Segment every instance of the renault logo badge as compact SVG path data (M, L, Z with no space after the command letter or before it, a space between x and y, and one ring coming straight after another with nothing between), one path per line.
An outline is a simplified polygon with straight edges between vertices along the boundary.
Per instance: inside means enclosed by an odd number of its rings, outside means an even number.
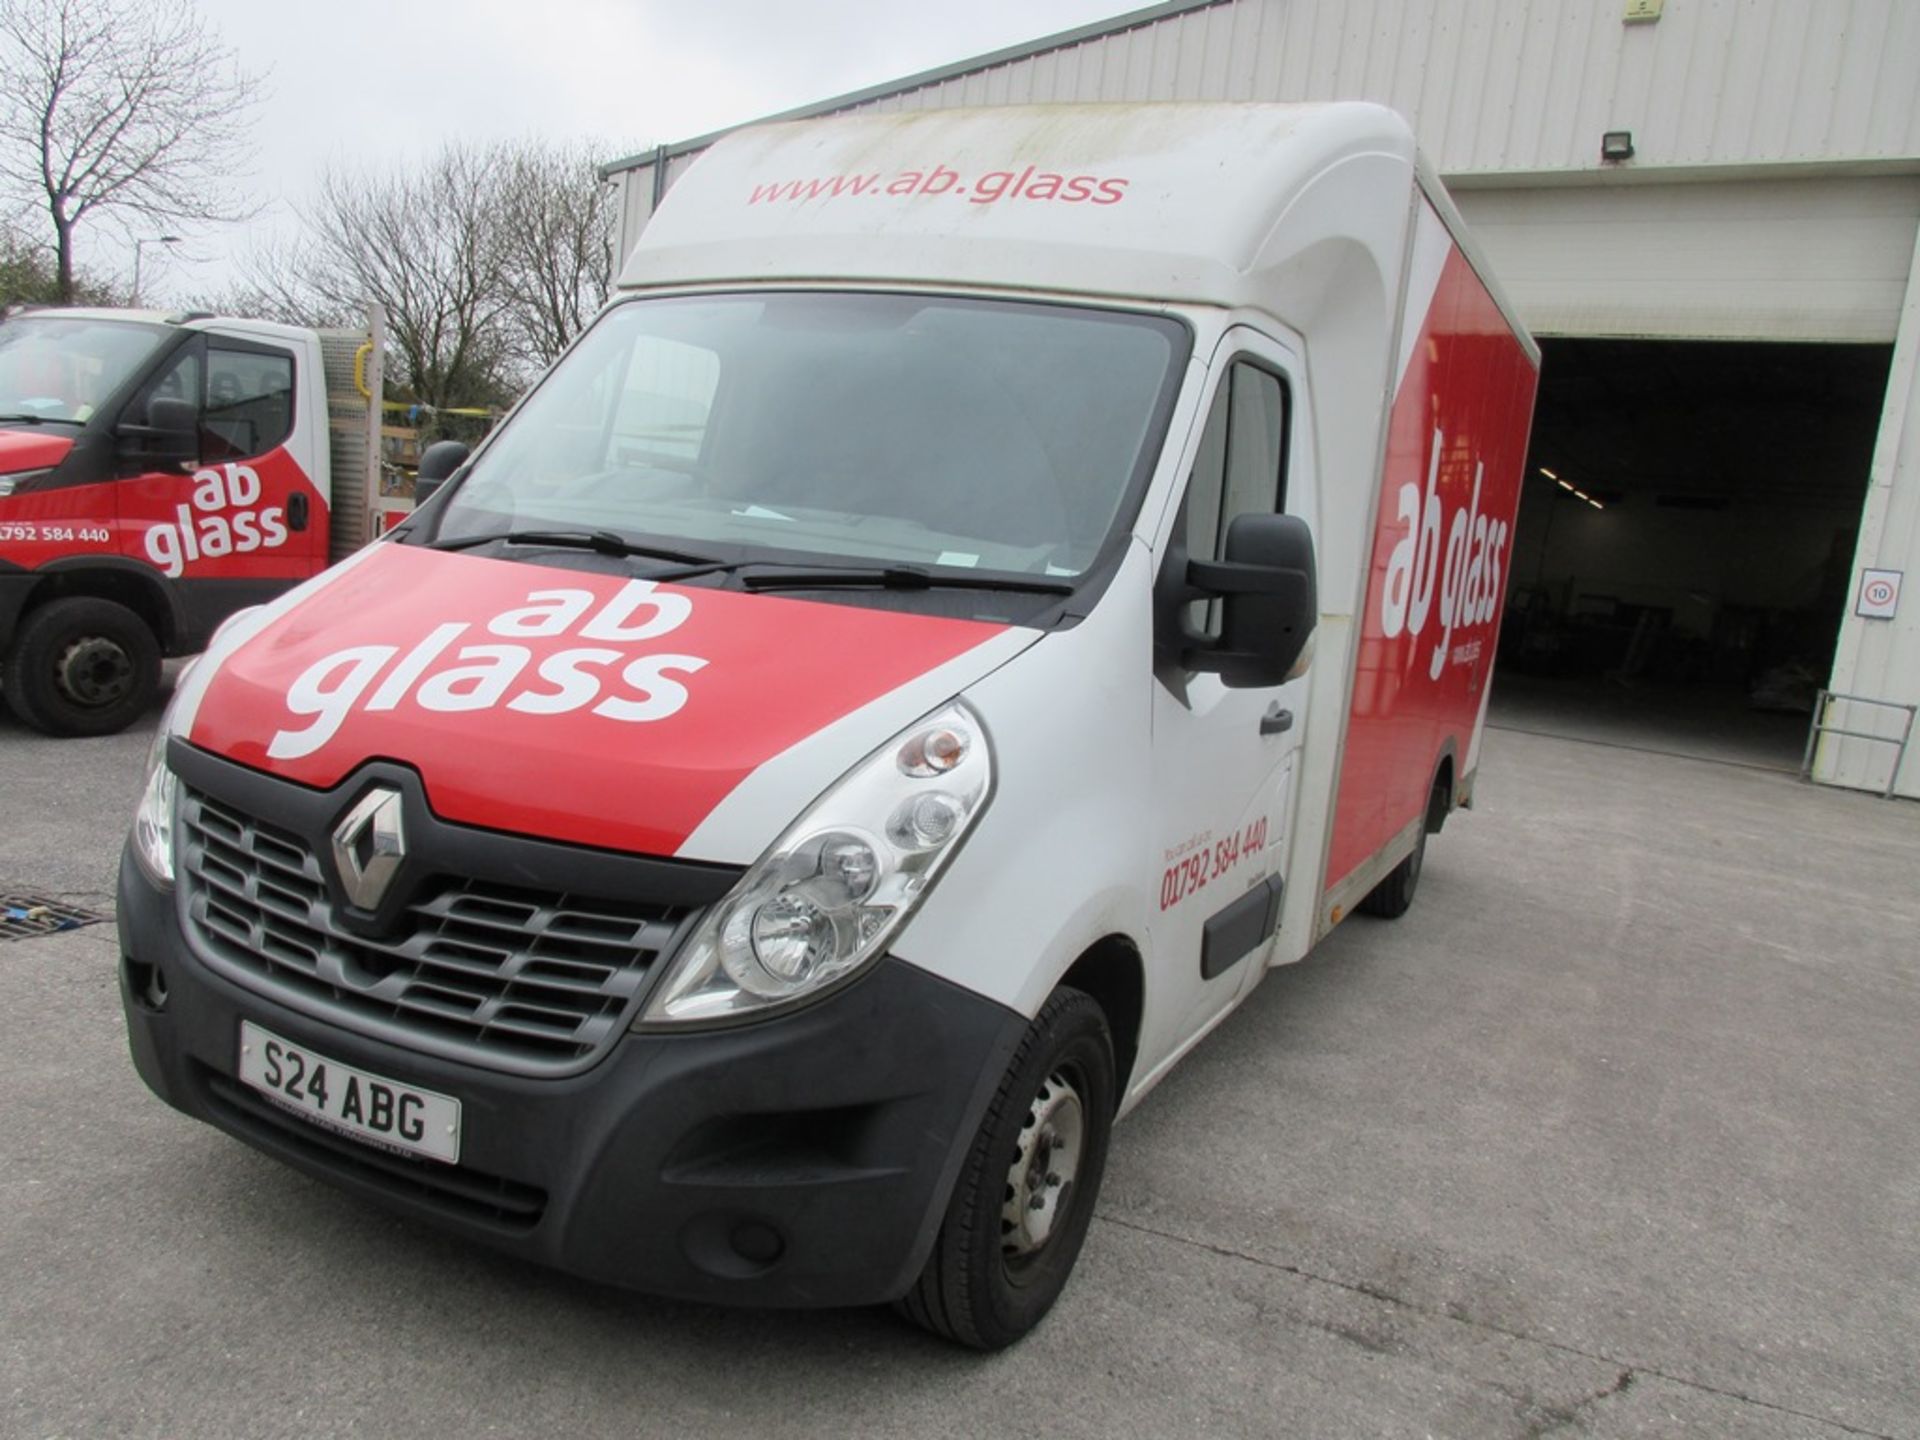
M372 789L346 814L333 833L332 852L340 881L349 901L359 909L376 910L406 855L401 793L385 786Z

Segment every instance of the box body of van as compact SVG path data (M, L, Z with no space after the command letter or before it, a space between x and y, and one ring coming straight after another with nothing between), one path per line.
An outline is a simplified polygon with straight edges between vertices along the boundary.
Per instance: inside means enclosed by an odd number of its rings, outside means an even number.
M1397 116L1373 106L1164 105L948 111L769 126L718 143L675 188L626 267L619 296L483 448L397 533L223 630L177 691L121 872L123 983L135 1064L162 1098L305 1170L505 1249L601 1280L724 1303L820 1305L888 1302L966 1344L1003 1345L1034 1324L1061 1288L1089 1220L1112 1124L1276 965L1296 960L1355 907L1396 915L1411 901L1427 837L1472 794L1538 361Z

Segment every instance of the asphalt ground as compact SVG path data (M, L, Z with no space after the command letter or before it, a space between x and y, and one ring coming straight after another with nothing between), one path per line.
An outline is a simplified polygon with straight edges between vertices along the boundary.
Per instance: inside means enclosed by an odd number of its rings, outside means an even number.
M876 1311L772 1315L704 1309L597 1288L498 1257L329 1190L168 1109L143 1088L127 1060L110 924L0 944L0 1436L1165 1436L1920 1436L1920 806L1801 785L1788 775L1495 728L1486 739L1478 806L1431 845L1415 908L1402 922L1349 921L1305 963L1276 973L1120 1129L1097 1219L1073 1283L1046 1325L1014 1351L986 1358L947 1348ZM0 886L110 910L112 877L149 736L49 742L0 720Z

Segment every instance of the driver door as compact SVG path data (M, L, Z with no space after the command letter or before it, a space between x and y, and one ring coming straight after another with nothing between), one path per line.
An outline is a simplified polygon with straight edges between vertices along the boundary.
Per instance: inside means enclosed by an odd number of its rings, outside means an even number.
M1162 655L1153 689L1154 813L1159 822L1150 891L1158 903L1151 923L1155 966L1168 1003L1156 1007L1172 1030L1158 1038L1160 1054L1174 1055L1230 1005L1259 972L1271 948L1287 883L1288 830L1307 699L1304 674L1267 687L1229 688L1215 674L1189 671ZM1186 489L1160 547L1162 584L1178 583L1188 558L1223 560L1227 531L1236 515L1289 512L1314 523L1305 416L1293 402L1298 363L1288 350L1257 332L1236 328L1224 338L1209 373L1213 388L1189 463ZM1200 599L1186 606L1187 626L1202 636L1219 634L1221 601Z
M201 336L186 346L131 399L121 419L136 425L151 423L156 399L191 406L193 429L190 444L151 438L151 449L125 449L118 462L118 549L178 580L291 581L318 569L325 526L314 523L322 508L317 489L286 445L293 430L295 359L291 352L231 336Z

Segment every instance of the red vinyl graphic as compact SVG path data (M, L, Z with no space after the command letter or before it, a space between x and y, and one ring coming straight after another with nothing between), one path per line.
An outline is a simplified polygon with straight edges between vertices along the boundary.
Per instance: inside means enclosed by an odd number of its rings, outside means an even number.
M375 756L414 764L436 814L456 822L635 852L672 855L707 814L753 770L830 723L999 634L1004 626L652 582L387 544L233 653L212 681L189 734L191 742L231 759L315 787L331 787Z
M1331 889L1423 813L1439 758L1451 747L1457 774L1464 765L1494 658L1537 373L1534 362L1457 246L1451 249L1393 405L1348 732L1326 875Z
M186 474L152 473L116 482L119 543L124 554L154 566L170 577L248 579L303 578L319 569L327 553L326 505L285 446L254 459L206 464ZM308 515L303 529L296 529L290 509L298 495Z
M263 580L304 578L324 566L328 542L327 507L316 487L283 446L253 460L212 463L187 471L158 471L92 484L66 485L0 498L0 557L30 570L54 560L96 555L132 558L175 580L222 579ZM22 459L19 444L0 444L0 470L53 465L61 459L71 442L61 441L36 461ZM305 511L304 527L292 514L296 507Z
M76 507L57 501L58 491L32 491L0 497L0 563L31 569L89 546L105 550L111 547L108 521L93 513L75 518ZM0 477L48 469L58 465L72 448L69 437L0 429ZM82 529L93 533L90 540L81 539Z
M72 447L72 439L63 434L0 428L0 477L21 472L51 467L59 463Z

